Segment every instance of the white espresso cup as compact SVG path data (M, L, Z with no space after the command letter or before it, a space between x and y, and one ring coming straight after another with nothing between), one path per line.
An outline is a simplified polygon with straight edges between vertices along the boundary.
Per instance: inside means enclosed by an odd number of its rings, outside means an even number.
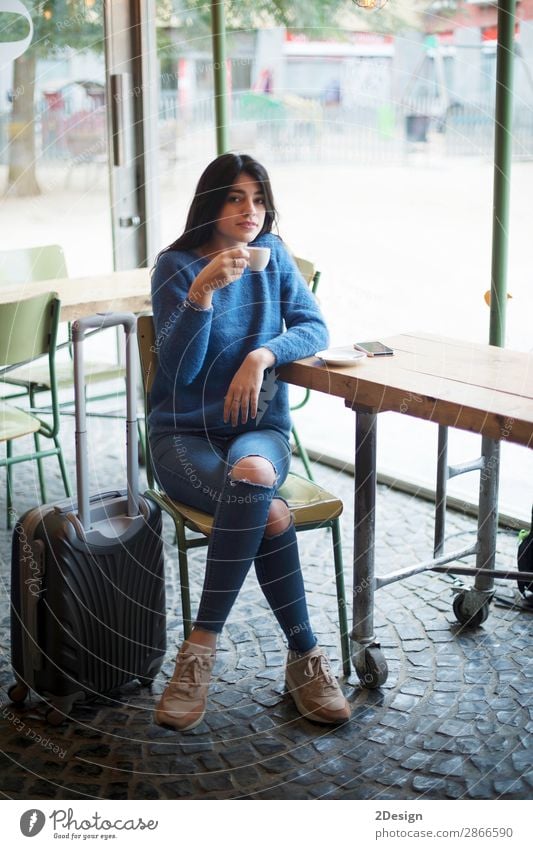
M261 247L247 247L250 256L248 261L250 270L258 272L264 270L269 263L271 251L269 248Z

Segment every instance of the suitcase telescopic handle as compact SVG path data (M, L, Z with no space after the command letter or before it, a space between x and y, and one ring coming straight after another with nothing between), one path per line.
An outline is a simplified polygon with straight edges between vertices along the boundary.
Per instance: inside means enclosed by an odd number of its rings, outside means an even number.
M126 389L127 409L126 420L128 516L133 517L139 514L138 495L138 459L136 394L137 388L137 376L136 316L132 313L107 312L85 317L74 321L72 325L72 335L74 355L74 375L76 438L76 467L78 515L84 529L89 530L91 523L89 492L88 455L87 444L87 422L85 392L85 373L83 349L84 337L88 329L102 329L114 326L123 326L126 339Z

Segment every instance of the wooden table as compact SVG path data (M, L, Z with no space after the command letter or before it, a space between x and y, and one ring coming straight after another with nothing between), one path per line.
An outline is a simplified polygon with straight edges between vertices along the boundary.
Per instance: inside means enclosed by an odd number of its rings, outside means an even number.
M353 643L355 667L363 685L376 688L387 679L387 665L374 634L374 591L385 585L426 570L475 575L475 587L457 594L453 609L461 623L479 624L486 619L493 592L494 577L515 577L517 573L495 571L495 556L500 442L505 440L533 448L533 355L413 331L381 340L395 350L394 356L367 358L350 367L332 367L313 357L280 368L280 378L289 383L340 397L356 413L355 456ZM413 565L382 577L374 574L377 417L383 411L391 411L478 433L482 436L482 452L476 467L481 470L477 543L469 548L440 555L427 562ZM444 565L470 554L476 554L476 568Z
M61 302L61 310L60 317L62 321L70 321L100 312L112 311L119 312L128 311L139 313L151 310L150 283L150 269L142 268L77 278L63 278L34 282L10 288L4 287L0 288L0 304L17 300L25 299L44 292L53 291L57 293Z

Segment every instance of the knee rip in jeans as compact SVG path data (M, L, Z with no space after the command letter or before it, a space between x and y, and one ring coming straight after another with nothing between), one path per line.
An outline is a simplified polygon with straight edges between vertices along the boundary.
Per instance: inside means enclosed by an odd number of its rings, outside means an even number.
M276 485L279 476L274 465L269 459L257 454L250 454L239 458L228 472L228 478L231 486L235 486L239 483L243 483L263 489L270 489ZM271 469L258 469L259 476L265 476L272 470L274 477L271 483L264 481L253 480L249 477L233 477L234 473L239 463L250 458L258 458L269 466Z
M275 539L284 535L287 531L294 523L294 519L286 500L280 496L275 496L272 502L272 506L274 506L276 502L280 502L286 507L286 512L282 510L282 516L271 519L269 515L265 529L264 537L269 540ZM271 533L269 532L271 525L275 526L275 530ZM277 526L281 523L285 525L279 530Z

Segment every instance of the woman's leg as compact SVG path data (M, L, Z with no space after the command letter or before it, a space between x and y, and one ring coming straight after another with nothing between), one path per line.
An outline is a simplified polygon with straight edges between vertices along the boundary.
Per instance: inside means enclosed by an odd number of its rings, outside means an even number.
M281 435L271 431L248 433L234 439L223 463L222 451L197 437L183 438L173 452L158 443L155 451L157 476L170 496L205 510L216 500L214 527L210 540L203 591L195 627L189 639L181 647L172 679L156 708L155 718L158 723L185 730L200 723L206 710L208 684L215 658L216 637L222 628L254 558L261 586L289 641L289 657L287 667L287 684L300 712L309 718L328 723L345 721L350 715L349 707L330 669L328 659L317 646L309 624L295 534L287 506L282 499L274 498L276 489L287 476L290 459L289 447Z
M182 730L190 729L202 721L206 709L208 686L215 657L216 637L222 627L247 573L262 538L278 476L286 477L288 465L288 447L279 435L258 440L254 433L252 439L234 440L225 462L221 448L211 449L208 441L193 436L159 439L153 447L154 465L158 480L170 496L208 511L216 503L214 526L209 545L204 587L196 624L189 638L181 646L172 678L156 707L155 722Z
M203 437L179 434L166 436L154 441L152 452L155 474L165 492L170 496L214 515L213 530L209 541L203 594L191 640L213 647L261 544L266 525L270 534L277 534L289 525L290 517L284 501L272 500L276 489L286 478L290 461L290 448L284 437L276 431L264 430L244 433L230 440L213 442ZM285 511L286 517L280 516L280 506ZM288 550L298 553L295 545ZM296 568L299 573L299 564L296 560Z
M262 590L287 639L289 649L303 654L316 646L317 641L310 624L306 600L295 529L289 510L284 500L280 498L274 498L272 504L276 513L276 521L269 521L266 531L255 559L255 569Z
M234 438L229 446L226 461L228 471L223 483L214 517L214 528L209 545L203 591L195 626L205 631L221 631L253 561L261 545L271 510L272 501L277 488L287 475L290 458L289 447L285 439L278 433L264 430L244 433Z
M274 497L270 485L276 483L276 490L286 478L290 462L290 448L281 433L265 430L244 433L236 437L225 446L202 437L186 435L171 435L157 441L152 450L156 475L165 491L172 497L215 515L214 528L208 553L204 589L195 629L190 639L212 648L254 559L259 583L286 636L289 648L301 652L310 650L316 643L309 621L296 537L289 510L284 500Z

